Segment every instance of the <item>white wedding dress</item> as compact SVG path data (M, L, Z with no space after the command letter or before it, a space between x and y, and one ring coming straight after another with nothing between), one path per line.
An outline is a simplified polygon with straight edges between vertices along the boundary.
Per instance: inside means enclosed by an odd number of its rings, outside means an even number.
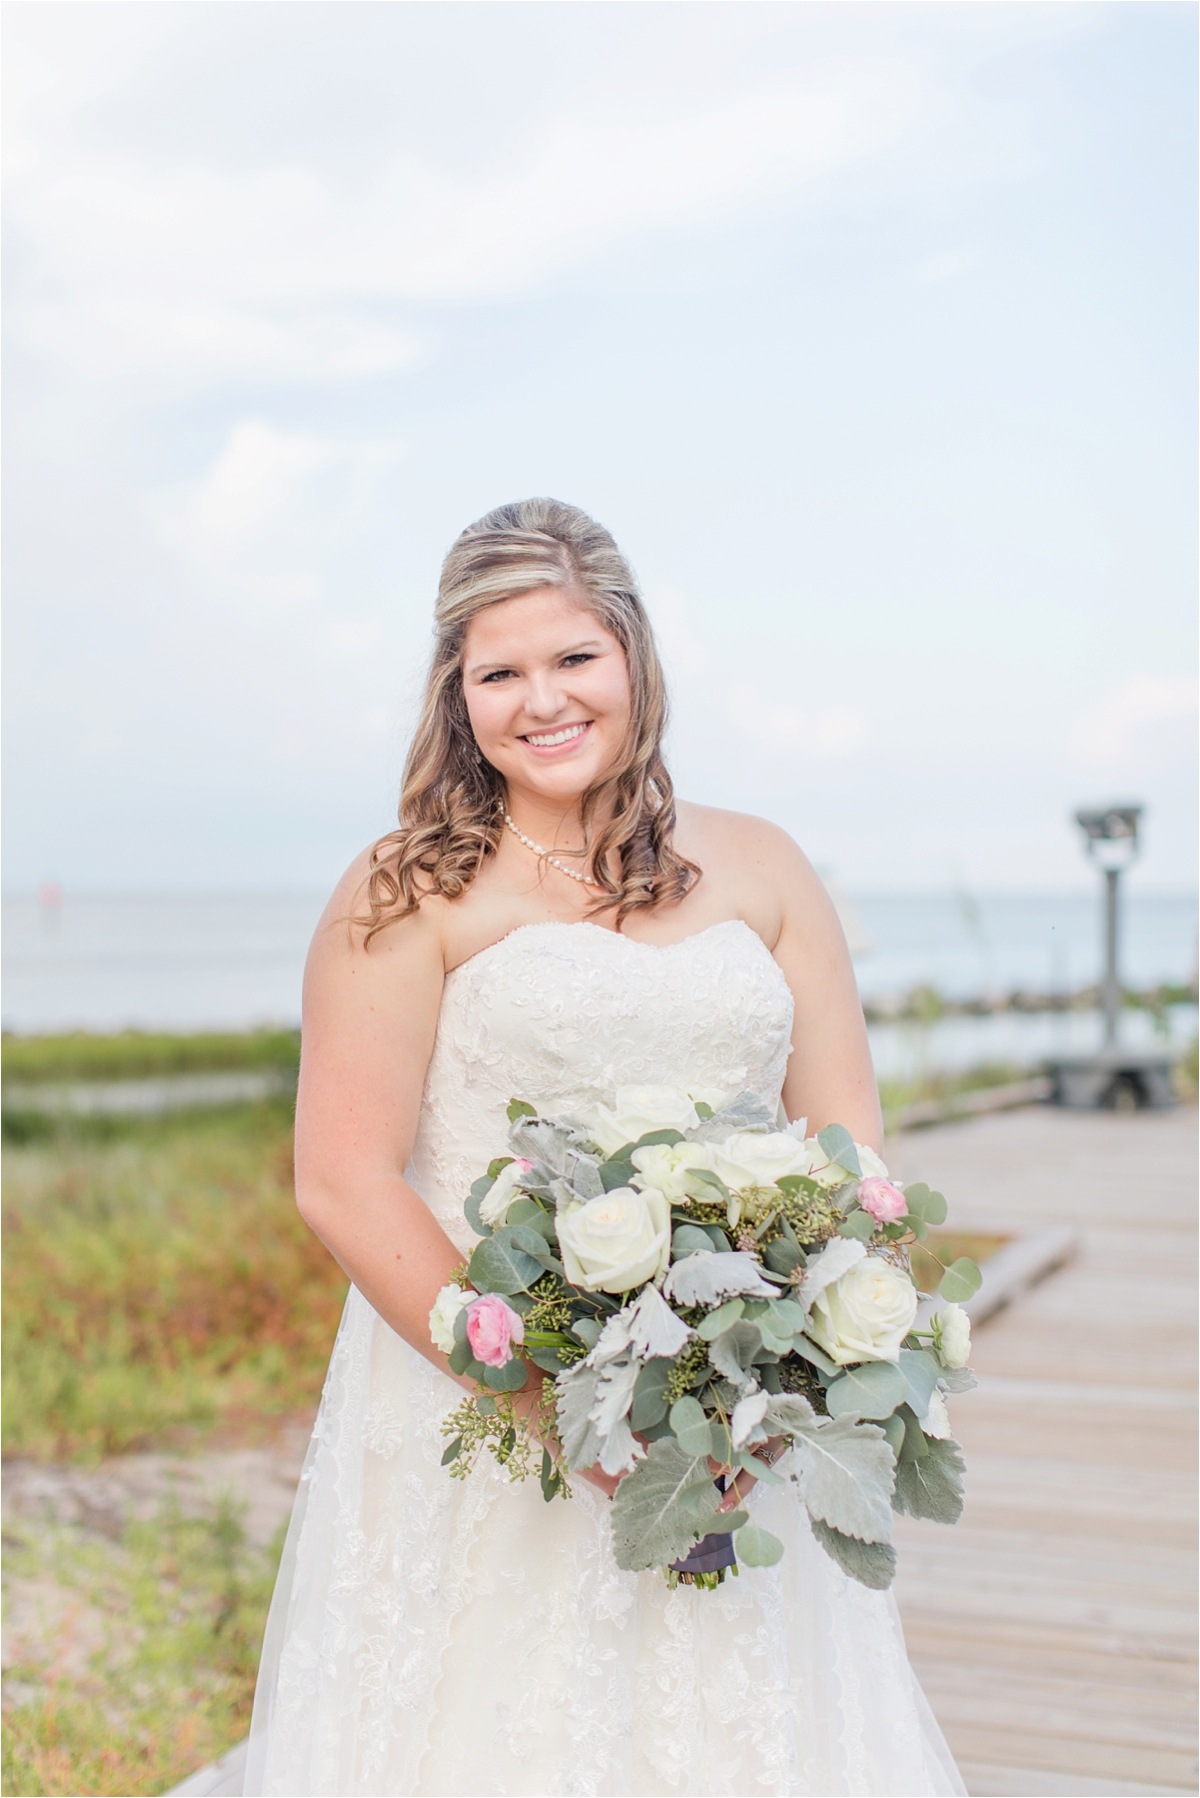
M756 1518L787 1545L773 1569L747 1569L716 1591L668 1589L660 1573L624 1574L613 1563L604 1495L577 1479L571 1499L545 1503L536 1481L514 1486L487 1456L465 1482L442 1469L440 1419L461 1400L461 1390L396 1335L352 1288L330 1365L268 1623L255 1706L245 1791L251 1794L610 1795L961 1794L964 1786L908 1664L895 1602L848 1579L815 1543L793 1485L754 1490ZM589 923L522 926L448 975L409 1177L456 1244L474 1244L461 1207L471 1182L506 1145L505 1106L516 1095L548 1114L580 1110L629 1083L754 1091L776 1105L788 1052L793 1003L781 972L755 933L735 920L666 947L641 944Z

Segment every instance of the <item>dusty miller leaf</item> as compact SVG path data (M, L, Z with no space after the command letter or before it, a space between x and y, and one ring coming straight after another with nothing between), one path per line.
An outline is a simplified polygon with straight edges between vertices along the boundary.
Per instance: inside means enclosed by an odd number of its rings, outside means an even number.
M881 1590L890 1586L894 1577L897 1559L894 1547L889 1543L866 1543L834 1529L819 1518L811 1518L811 1525L816 1540L848 1575L869 1588Z
M683 1306L715 1305L727 1298L739 1295L774 1297L777 1289L762 1279L756 1258L745 1250L723 1254L699 1252L675 1263L668 1274L663 1289L665 1298Z
M928 1453L914 1459L902 1459L897 1468L894 1501L895 1509L908 1515L949 1524L957 1522L962 1512L965 1468L959 1444L952 1438L925 1437Z
M601 1371L581 1363L556 1380L556 1405L560 1436L568 1466L574 1471L593 1465L601 1451L602 1440L590 1418Z
M892 1492L895 1479L895 1460L881 1429L875 1424L856 1424L843 1417L795 1430L792 1460L800 1493L810 1513L844 1533L866 1541L889 1541L892 1528Z
M665 1437L650 1444L646 1458L618 1487L610 1511L616 1564L623 1570L635 1572L665 1566L687 1552L697 1537L704 1533L704 1520L715 1513L720 1499L707 1465L707 1457L689 1457L671 1437ZM684 1495L695 1491L699 1517L693 1516L683 1502ZM702 1503L697 1488L707 1488L708 1499Z

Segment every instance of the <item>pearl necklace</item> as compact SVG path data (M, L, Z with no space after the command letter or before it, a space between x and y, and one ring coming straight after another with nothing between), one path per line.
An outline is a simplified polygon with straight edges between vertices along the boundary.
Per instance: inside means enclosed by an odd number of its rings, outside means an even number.
M517 827L509 814L505 810L503 817L505 825L526 847L570 878L584 885L599 888L599 882L560 861L545 848L528 837Z

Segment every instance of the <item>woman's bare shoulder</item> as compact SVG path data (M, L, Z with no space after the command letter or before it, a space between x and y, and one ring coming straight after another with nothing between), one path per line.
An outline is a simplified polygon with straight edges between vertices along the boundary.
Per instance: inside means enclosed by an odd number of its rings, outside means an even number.
M414 912L386 923L383 928L370 935L370 878L376 866L376 845L372 843L355 856L336 885L316 928L311 955L326 960L365 959L367 963L441 956L446 901L439 893L426 896Z
M774 951L788 929L800 928L810 939L821 939L837 924L824 886L803 851L785 830L768 820L753 815L688 803L680 805L677 847L700 866L722 909L745 919Z
M723 858L731 854L751 856L760 866L765 864L793 877L799 867L811 871L811 865L797 843L785 830L770 821L750 814L682 801L678 804L679 827L676 840L686 854L685 842L694 844L700 855L705 851Z

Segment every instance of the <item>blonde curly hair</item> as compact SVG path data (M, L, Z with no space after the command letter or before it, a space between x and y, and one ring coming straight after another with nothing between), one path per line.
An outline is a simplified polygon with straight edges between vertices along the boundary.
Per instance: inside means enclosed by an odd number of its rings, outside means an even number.
M666 690L654 638L632 571L607 531L579 509L545 497L500 506L462 532L444 561L435 610L435 642L422 710L406 764L399 808L399 827L373 845L366 887L365 942L387 925L412 914L431 892L454 900L470 887L486 857L496 851L503 826L505 782L477 748L462 691L462 654L469 623L482 609L544 586L570 590L623 646L631 687L631 717L617 765L581 798L585 843L583 868L600 888L594 911L615 910L617 926L632 912L680 900L701 872L672 848L675 811L673 788L660 751L667 718Z

